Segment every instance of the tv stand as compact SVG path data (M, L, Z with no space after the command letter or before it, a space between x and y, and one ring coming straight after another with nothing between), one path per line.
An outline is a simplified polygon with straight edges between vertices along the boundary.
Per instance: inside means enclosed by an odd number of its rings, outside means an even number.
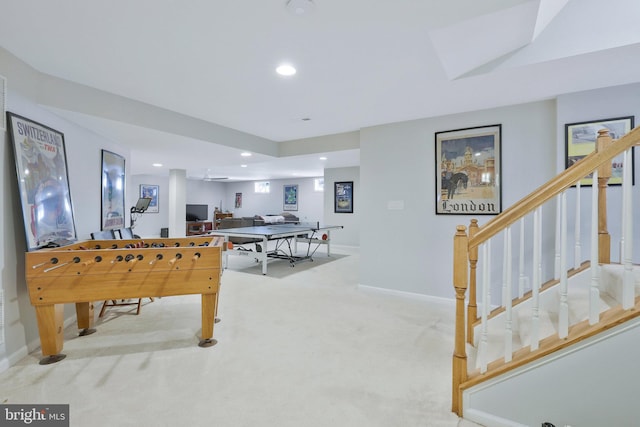
M207 234L212 231L213 227L213 223L210 221L188 221L186 224L186 236L190 236L197 235Z

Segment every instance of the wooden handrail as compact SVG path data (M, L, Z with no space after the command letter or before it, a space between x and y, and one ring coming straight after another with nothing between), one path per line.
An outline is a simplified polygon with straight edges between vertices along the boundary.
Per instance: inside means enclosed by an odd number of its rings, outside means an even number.
M475 248L532 211L554 197L592 172L600 165L614 158L633 146L640 145L640 127L637 127L615 142L606 147L601 151L591 153L579 162L576 163L519 201L485 224L469 241L469 248Z

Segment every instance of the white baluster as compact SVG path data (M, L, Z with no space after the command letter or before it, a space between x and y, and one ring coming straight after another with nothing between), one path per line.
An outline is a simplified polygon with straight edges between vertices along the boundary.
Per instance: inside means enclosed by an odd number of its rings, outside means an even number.
M566 338L568 335L569 321L568 298L568 288L567 265L566 256L567 258L567 220L566 197L566 192L563 192L560 197L561 199L561 227L560 232L561 236L560 243L560 301L558 325L558 332L559 338Z
M625 257L624 255L625 249L625 231L626 215L627 207L626 205L627 201L625 195L625 188L624 181L626 174L626 168L624 167L628 162L626 150L623 155L623 166L622 189L622 197L621 220L622 228L619 248L620 252L620 256L619 260L620 264L624 265L624 261Z
M591 226L590 235L591 255L590 253L591 276L589 304L589 324L592 325L598 323L599 319L600 294L599 287L599 275L598 252L598 201L597 170L593 172L591 210Z
M505 362L509 362L512 360L513 346L512 312L512 273L512 262L511 227L507 227L505 231L505 243L504 252L506 261L505 264L505 270L506 274L504 278L505 284L505 318L505 353L504 358Z
M524 290L528 288L527 284L528 278L525 274L524 250L525 236L525 216L520 221L521 226L520 229L519 255L519 269L518 292L518 297L521 298L524 296Z
M574 268L576 269L580 267L581 261L581 190L580 192L581 187L580 180L576 184L575 223L575 237L574 260Z
M555 229L555 253L554 274L554 278L559 278L560 276L560 241L560 224L561 210L560 195L556 200L556 206Z
M539 290L541 279L541 273L542 269L541 262L541 207L535 209L533 222L533 261L532 284L532 319L530 345L531 351L536 351L539 347Z
M624 265L623 282L622 309L631 309L634 305L634 280L632 258L633 247L632 242L633 225L632 216L632 185L631 148L625 152L623 167L623 210L625 210L622 235L624 236Z
M480 341L478 347L478 362L481 373L485 373L487 369L488 360L487 362L488 328L488 317L490 302L490 240L481 245L482 263L482 277L482 305L481 318L482 320L481 335Z

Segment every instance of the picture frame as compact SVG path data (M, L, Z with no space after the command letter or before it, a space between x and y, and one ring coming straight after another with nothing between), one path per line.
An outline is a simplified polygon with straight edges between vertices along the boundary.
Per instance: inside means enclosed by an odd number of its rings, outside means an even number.
M102 151L101 176L101 230L108 230L119 229L125 227L125 190L126 186L125 173L125 161L124 157L104 149Z
M283 185L283 211L298 211L298 185Z
M614 139L618 139L630 131L634 126L634 116L621 117L565 124L565 168L569 167L595 150L598 133L599 129L605 129L609 130L609 135ZM621 185L623 177L624 155L622 154L612 159L612 174L607 185ZM591 186L593 182L591 174L580 181L580 186ZM634 163L632 154L631 158L632 176L632 186L635 180L634 173ZM632 153L634 149L632 146Z
M502 211L501 171L501 123L492 125L472 127L439 132L435 132L436 190L436 215L496 215Z
M344 181L340 182L334 182L334 213L353 213L354 203L354 196L353 181Z
M235 193L235 209L242 208L242 193Z
M139 197L142 198L150 198L151 200L148 207L143 213L159 213L159 185L140 184L139 188L140 192Z
M31 251L46 247L63 246L75 242L77 238L69 182L65 142L63 133L45 125L13 113L6 112L10 139L12 143L16 168L20 199L22 208L27 250Z

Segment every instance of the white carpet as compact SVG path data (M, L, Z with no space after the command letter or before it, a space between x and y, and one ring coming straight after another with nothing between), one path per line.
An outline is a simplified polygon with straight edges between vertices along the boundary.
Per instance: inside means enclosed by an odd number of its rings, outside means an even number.
M69 403L71 426L212 426L225 427L248 426L306 427L347 426L352 427L445 426L476 426L451 414L451 357L453 349L453 309L446 306L357 290L359 256L356 249L333 247L336 256L329 262L319 253L316 262L300 264L292 268L280 260L270 263L267 277L250 271L252 261L233 256L223 275L219 312L220 322L215 325L214 337L219 344L205 349L197 346L200 329L200 296L167 297L145 304L139 316L131 315L127 307L110 308L93 335L78 338L75 326L66 331L64 350L67 358L53 365L39 366L40 351L33 353L0 375L0 403Z

